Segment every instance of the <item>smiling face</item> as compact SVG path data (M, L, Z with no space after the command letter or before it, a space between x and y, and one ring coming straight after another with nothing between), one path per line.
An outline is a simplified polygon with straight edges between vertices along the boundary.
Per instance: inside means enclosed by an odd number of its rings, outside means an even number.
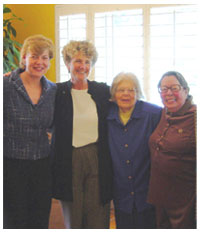
M188 91L181 86L180 90L172 92L172 90L168 89L166 93L160 93L162 101L164 105L168 110L170 112L177 112L184 104L186 100L188 95ZM162 79L161 84L161 88L166 87L170 88L171 87L174 85L180 85L179 81L177 80L175 76L171 75L172 76L166 76Z
M136 97L136 93L134 85L132 81L128 80L123 80L118 84L114 98L118 106L121 111L126 112L132 109L135 104L137 99Z
M74 56L70 62L71 63L66 64L69 71L71 75L72 81L74 83L84 82L86 81L91 69L91 60L85 56L81 53L78 53L78 54Z
M45 50L41 55L35 54L37 53L31 52L31 51L26 54L23 59L25 67L25 72L27 72L30 76L38 78L40 78L46 73L50 66L49 50Z

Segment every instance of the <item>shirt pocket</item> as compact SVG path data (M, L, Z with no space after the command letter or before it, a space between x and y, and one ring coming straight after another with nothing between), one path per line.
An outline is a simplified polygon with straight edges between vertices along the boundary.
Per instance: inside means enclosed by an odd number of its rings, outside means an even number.
M172 126L168 131L166 136L166 140L167 150L176 153L178 157L180 157L184 154L187 154L192 152L195 148L195 136L194 132L190 129L185 127Z

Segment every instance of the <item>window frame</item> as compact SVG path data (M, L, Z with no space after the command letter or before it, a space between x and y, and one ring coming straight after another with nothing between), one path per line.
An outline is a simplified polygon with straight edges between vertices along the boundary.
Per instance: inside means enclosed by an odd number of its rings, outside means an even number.
M157 7L170 7L190 5L195 5L192 3L190 4L71 4L55 5L55 17L56 49L56 81L59 82L60 64L60 58L59 33L59 16L65 15L70 14L68 15L77 14L86 14L86 38L94 43L95 43L94 21L95 13L114 11L124 10L137 9L142 9L143 11L144 38L144 70L143 89L147 102L150 98L150 72L149 74L150 66L150 25L150 9ZM94 81L95 77L95 66L90 75L89 79Z

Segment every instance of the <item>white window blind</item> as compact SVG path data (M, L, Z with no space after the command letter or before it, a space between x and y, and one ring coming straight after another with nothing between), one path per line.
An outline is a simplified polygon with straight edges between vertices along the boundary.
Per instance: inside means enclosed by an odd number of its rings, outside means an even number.
M59 47L60 73L60 80L58 81L66 81L68 78L69 80L68 71L64 63L62 55L62 50L65 45L71 40L85 40L86 38L86 15L84 14L77 14L73 15L59 16Z
M145 4L141 5L104 5L80 5L66 5L56 7L56 20L57 50L57 81L65 81L69 78L67 70L63 62L61 51L64 45L68 43L71 39L80 40L87 39L94 42L99 55L94 71L90 76L97 81L111 83L115 75L121 71L131 71L137 75L144 90L148 101L159 104L161 104L160 97L157 90L157 84L163 73L170 70L176 70L183 74L190 86L191 92L196 102L198 93L197 74L198 73L197 34L199 29L198 18L198 7L195 5L149 5Z
M99 54L98 60L95 66L95 80L107 82L110 85L114 76L118 73L122 71L130 71L135 73L139 77L143 77L143 53L144 49L143 44L143 16L142 9L135 9L137 10L132 10L112 12L96 13L95 16L95 44Z
M158 103L160 98L157 93L157 88L156 84L164 72L171 70L175 70L180 72L185 77L189 84L191 93L197 101L198 88L197 85L197 69L198 65L197 42L198 24L197 26L198 15L197 6L186 6L180 6L152 8L150 10L150 78L151 82L150 87L150 97L151 101Z

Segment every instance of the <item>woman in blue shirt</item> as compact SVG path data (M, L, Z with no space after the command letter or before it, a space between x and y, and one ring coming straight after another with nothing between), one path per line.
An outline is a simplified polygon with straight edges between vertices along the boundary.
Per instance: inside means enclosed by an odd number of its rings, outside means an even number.
M142 94L139 82L135 75L131 73L119 73L114 79L111 88L111 97L113 101L108 117L109 142L114 172L114 203L117 228L120 229L129 229L133 228L138 229L148 229L155 228L155 214L153 206L147 203L146 200L149 182L150 168L150 156L148 144L149 137L156 127L160 119L161 112L161 108L155 105L139 100L142 98Z
M56 85L48 80L44 75L50 67L50 61L53 57L53 51L54 47L51 40L41 35L36 35L27 38L24 42L21 53L20 67L4 78L3 89L4 104L3 102L4 144L3 152L4 160L4 214L4 228L13 229L23 229L48 228L48 224L51 204L51 166L50 161L51 141L50 139L53 120L54 106L56 90Z

